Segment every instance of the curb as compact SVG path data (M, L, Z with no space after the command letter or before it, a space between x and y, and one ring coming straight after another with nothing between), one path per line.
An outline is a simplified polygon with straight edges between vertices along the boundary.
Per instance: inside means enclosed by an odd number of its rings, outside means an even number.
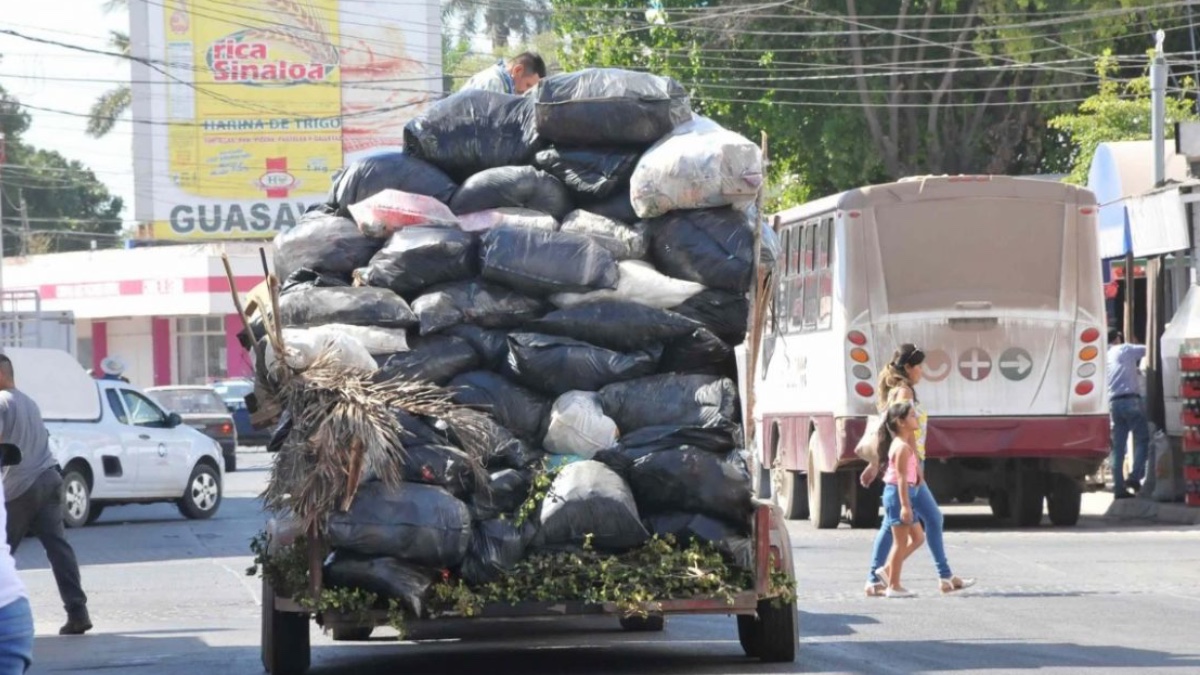
M1182 525L1200 525L1200 508L1187 506L1180 503L1162 503L1147 499L1136 498L1133 499L1114 500L1105 514L1105 518L1112 518L1122 520L1148 520L1160 523Z

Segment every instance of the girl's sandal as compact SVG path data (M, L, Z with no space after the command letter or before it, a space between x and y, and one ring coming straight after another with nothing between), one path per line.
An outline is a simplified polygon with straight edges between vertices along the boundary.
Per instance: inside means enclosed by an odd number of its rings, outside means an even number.
M885 572L887 566L882 566L874 570L875 575L885 587L890 587L891 583L890 576L890 572Z
M881 597L885 595L887 587L883 582L868 582L864 588L865 595L868 597Z
M941 593L946 594L952 593L975 585L976 580L971 578L965 579L953 576L949 578L940 580L940 587Z

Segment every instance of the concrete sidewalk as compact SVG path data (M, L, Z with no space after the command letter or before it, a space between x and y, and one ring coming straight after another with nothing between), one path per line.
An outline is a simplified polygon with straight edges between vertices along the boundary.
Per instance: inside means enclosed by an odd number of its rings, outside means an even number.
M1105 517L1120 520L1146 520L1165 524L1186 525L1200 525L1200 507L1193 507L1180 503L1164 503L1138 497L1131 499L1113 500L1104 515Z

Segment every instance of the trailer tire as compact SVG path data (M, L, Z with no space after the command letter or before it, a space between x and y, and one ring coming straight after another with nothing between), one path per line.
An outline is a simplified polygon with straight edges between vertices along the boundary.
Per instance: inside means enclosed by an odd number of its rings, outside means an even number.
M757 616L747 615L737 615L737 622L739 641L746 655L752 658L760 658L762 651L762 629L761 622Z
M309 628L309 619L307 615L288 612L281 612L275 609L275 592L264 577L262 588L261 650L264 669L272 675L305 675L311 666L311 646Z
M841 519L842 503L838 488L838 474L821 472L816 470L812 452L810 448L808 460L807 487L810 518L814 527L818 529L837 529Z
M1064 474L1052 474L1051 483L1047 498L1047 509L1051 523L1056 526L1063 527L1076 526L1080 515L1082 495L1082 489L1080 482L1071 477Z
M795 600L776 606L774 599L764 599L759 601L757 622L760 635L757 643L758 651L757 655L763 662L774 663L794 662L798 649L798 624Z
M1014 488L1010 493L1010 501L1012 522L1018 527L1035 527L1039 525L1042 519L1046 492L1043 473L1036 469L1021 469L1016 474L1013 482Z
M332 639L335 641L365 641L369 640L374 630L374 626L340 626L332 628Z
M650 614L646 616L640 616L636 615L620 618L620 625L623 630L627 632L660 632L664 630L665 626L665 617L660 614Z

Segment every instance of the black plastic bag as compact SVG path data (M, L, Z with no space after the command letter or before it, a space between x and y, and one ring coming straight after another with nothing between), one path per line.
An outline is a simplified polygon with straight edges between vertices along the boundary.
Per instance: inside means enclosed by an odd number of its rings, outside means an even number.
M534 161L535 166L558 178L574 193L596 200L601 200L611 196L620 186L627 186L641 154L641 149L621 148L555 148L538 151Z
M281 296L291 292L317 287L346 287L351 286L350 275L342 275L322 274L306 268L302 268L292 272L281 284L279 292Z
M736 447L736 443L731 432L725 429L672 426L653 426L636 430L622 436L618 442L617 449L626 457L634 461L652 453L690 448L716 453L726 453Z
M495 472L507 468L515 469L524 472L538 465L545 456L541 450L530 445L494 420L489 418L482 421L490 449L484 459L484 464L487 469Z
M464 90L435 103L422 114L407 123L404 130L405 151L422 158L460 180L487 169L504 166L529 164L541 146L534 122L534 103L530 98L480 90Z
M508 333L503 330L482 328L471 324L459 324L446 329L445 334L466 340L476 352L480 359L480 369L487 370L496 370L506 361L508 348L507 341Z
M605 68L593 68L573 72L558 74L542 80L537 91L536 119L538 134L547 141L563 145L593 147L652 144L692 117L686 90L672 79L647 73Z
M404 443L404 459L401 465L401 478L407 482L441 486L458 499L467 499L476 489L476 479L471 458L463 451L448 445L440 445L416 443Z
M307 214L291 229L276 236L274 240L274 272L277 278L286 279L295 271L305 268L319 274L348 275L369 262L372 256L382 247L384 240L365 236L351 219L315 213Z
M339 216L350 218L349 206L367 199L384 190L392 189L414 194L426 195L448 204L458 186L453 180L436 167L409 153L386 151L366 157L353 163L339 174L331 186L326 204Z
M633 206L630 192L626 187L621 187L608 198L598 201L586 200L581 198L579 206L587 211L624 224L632 224L640 221Z
M648 517L644 521L647 528L651 533L660 537L671 535L681 544L686 546L693 541L712 544L728 561L745 570L754 570L754 541L749 536L748 522L741 527L736 527L721 521L702 514L682 513L667 513Z
M737 387L731 380L707 375L663 374L609 385L600 390L600 395L605 414L614 419L623 433L654 426L684 426L731 429L735 427L738 410Z
M754 235L743 212L730 208L678 211L647 221L647 229L651 233L653 254L660 271L674 277L700 283L708 287L743 293L749 290L753 271Z
M437 578L436 574L431 570L404 563L390 557L370 557L339 550L332 553L325 563L324 572L325 586L332 588L359 589L376 594L382 598L398 600L404 608L415 618L423 617L427 593Z
M736 362L733 348L719 338L706 328L699 328L690 334L676 339L666 344L659 367L659 373L682 373L705 374L736 378Z
M388 356L373 379L378 383L399 377L412 380L420 380L440 385L444 385L456 376L479 367L482 360L474 348L465 340L447 335L433 335L410 340L410 351L396 353Z
M544 434L552 402L532 391L509 381L500 375L486 371L473 371L454 378L448 386L455 390L453 400L460 404L478 407L489 413L503 426L517 435L536 444L540 442Z
M294 426L294 422L289 409L285 408L280 416L279 420L267 444L267 452L271 453L278 452L282 449Z
M514 514L528 497L532 484L531 471L508 468L493 472L490 476L487 486L476 493L473 500L472 515L474 520L486 520L503 515Z
M480 586L496 580L513 568L523 559L526 549L536 533L536 527L531 521L519 526L508 520L490 519L475 524L472 538L468 553L460 569L460 577L470 586Z
M644 543L649 536L638 515L638 507L629 486L621 476L600 462L585 460L569 464L563 468L553 482L543 502L540 513L540 526L535 542L541 548L580 548L590 536L592 544L597 550L619 552L634 548Z
M622 351L636 350L666 340L670 340L688 335L699 327L696 322L671 312L632 302L617 300L598 300L551 312L542 318L528 324L529 329L536 332L575 338L606 348Z
M683 303L673 308L672 311L695 320L706 326L718 337L729 344L736 346L744 341L747 332L749 309L749 302L745 294L715 289L707 289L693 296Z
M408 328L417 324L417 317L402 297L388 289L365 287L313 287L280 296L279 303L282 325L286 327L310 327L331 324L341 324L387 328Z
M555 220L560 220L573 208L570 195L563 183L553 176L529 166L502 166L477 173L465 180L449 204L454 214L467 214L504 207L519 207L553 216Z
M360 273L363 282L369 285L390 289L396 293L407 296L435 284L469 279L477 274L478 260L478 241L476 237L455 227L433 226L408 226L392 234L383 248L373 256L369 263Z
M615 288L618 278L618 268L615 260L610 252L582 235L520 228L499 228L485 233L482 242L482 274L485 279L501 283L531 295L542 296L566 292L585 292L590 290Z
M629 481L639 507L645 516L674 512L700 513L737 526L748 527L754 507L749 473L738 449L723 455L696 449L683 449L651 453L635 461L629 473Z
M652 374L657 368L661 347L657 346L630 353L611 350L569 338L531 333L514 333L509 335L508 359L504 372L522 384L557 397L569 391L596 391L605 385Z
M329 544L336 549L344 549L366 556L391 556L403 562L438 569L455 567L461 563L466 553L471 537L471 523L467 506L441 487L405 482L391 488L380 481L370 481L360 485L349 511L330 514L328 521Z
M412 302L412 307L420 322L420 334L425 335L438 332L459 324L468 323L487 328L513 328L541 315L545 307L543 302L498 285L476 280L437 285L430 288Z
M610 252L617 260L642 259L646 257L648 252L648 239L644 223L631 226L584 210L576 210L568 214L562 223L560 231L584 235Z

